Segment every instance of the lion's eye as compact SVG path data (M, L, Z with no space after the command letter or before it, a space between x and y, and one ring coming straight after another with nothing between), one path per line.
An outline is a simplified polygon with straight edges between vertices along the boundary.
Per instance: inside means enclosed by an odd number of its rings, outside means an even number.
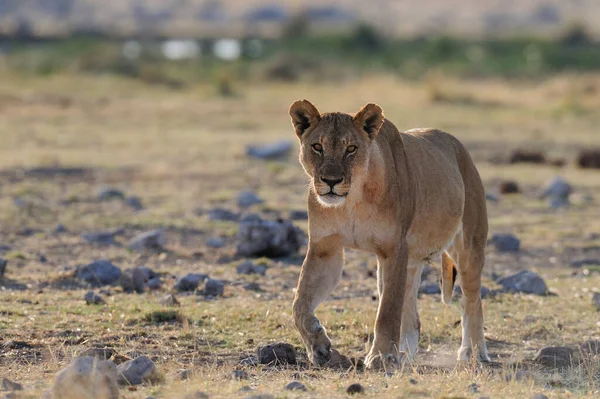
M313 150L317 152L318 153L322 153L323 149L322 145L318 143L316 143L312 145Z
M348 154L352 154L356 152L357 150L357 146L353 145L347 147L346 151Z

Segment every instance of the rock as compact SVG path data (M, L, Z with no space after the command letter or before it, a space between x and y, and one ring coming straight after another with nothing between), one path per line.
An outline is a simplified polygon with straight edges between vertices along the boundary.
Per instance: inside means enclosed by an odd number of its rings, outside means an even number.
M145 266L139 266L135 268L138 269L143 273L145 281L147 281L153 278L159 277L159 274L154 271L150 268Z
M284 389L286 390L295 391L305 391L307 390L306 386L298 381L293 381L285 385Z
M476 383L472 383L468 386L468 390L472 392L473 393L478 393L479 389L479 387Z
M244 380L248 379L248 374L246 371L242 370L233 370L232 374L232 378L235 380Z
M204 274L195 273L191 273L177 279L174 285L174 289L180 292L189 291L193 291L197 289L200 283L207 279L208 279L208 275Z
M3 377L2 382L2 389L6 391L19 391L23 390L23 388L22 384L15 382L12 381L7 378Z
M126 198L124 202L127 206L136 211L139 211L144 209L140 198L136 196L130 196Z
M143 270L137 268L126 270L122 272L122 273L120 282L124 292L129 293L135 292L139 293L143 293L145 291L145 287L146 275Z
M596 292L598 293L594 293L592 297L592 303L595 307L597 311L600 311L600 293Z
M557 176L550 181L545 187L542 192L540 196L541 199L547 198L550 202L550 205L554 208L556 208L569 205L569 196L572 194L573 190L572 186L568 183L561 177Z
M535 376L531 371L525 370L518 370L520 371L516 371L513 375L512 373L505 376L505 381L509 382L514 379L516 381L521 381L532 380L536 377Z
M254 291L259 292L263 291L259 284L255 282L251 282L251 283L246 284L243 286L244 290L250 291Z
M251 191L242 191L238 196L237 201L237 205L241 208L247 208L253 205L260 204L264 202L264 200L262 199L253 192Z
M209 397L209 395L205 393L200 391L196 391L195 393L191 393L184 396L182 399L208 399Z
M581 352L586 355L592 355L590 356L600 355L600 340L588 340L586 341L580 345Z
M499 183L498 188L498 192L502 194L509 194L520 193L520 189L518 185L515 181L510 180L506 180Z
M256 256L279 257L288 256L296 253L305 240L305 234L289 220L262 220L258 215L247 215L241 222L239 228L237 238L238 242L237 251L237 256Z
M240 361L240 365L243 366L253 367L257 365L258 363L258 361L256 357L254 356L250 356Z
M417 385L418 383L418 381L416 379L412 378L410 378L409 381L410 384L413 385Z
M268 394L259 394L255 395L252 395L245 398L246 399L274 399L276 398L272 395Z
M206 245L209 247L214 248L221 248L225 246L225 241L223 238L219 237L211 237L206 241Z
M68 231L65 226L61 224L57 224L54 229L53 232L55 234L60 234L65 233Z
M291 210L289 214L289 218L292 220L308 220L308 212L303 210Z
M222 282L218 280L210 279L205 280L204 295L208 296L217 297L222 296L224 293L225 284Z
M365 364L361 364L361 360L357 361L346 356L342 354L337 350L334 347L331 351L331 356L329 361L326 366L329 368L345 370L346 371L352 368L356 367L357 369L361 369Z
M182 370L177 374L177 378L180 380L184 381L189 379L194 375L194 371L189 369L186 369Z
M109 360L112 356L116 354L115 350L114 350L110 348L88 348L80 353L78 357L91 357L96 358L100 360Z
M357 383L353 383L346 389L346 393L350 395L359 394L365 393L364 392L364 388L361 384Z
M83 398L106 399L119 399L119 388L117 382L117 369L113 362L100 360L92 357L77 357L64 369L57 374L54 385L52 389L52 399L79 399Z
M506 292L519 292L538 295L548 295L548 289L544 280L537 273L530 271L521 271L516 273L499 279L497 283L502 286Z
M577 353L573 348L561 346L554 347L546 347L539 350L533 359L533 361L545 367L560 369L564 369L577 364Z
M499 200L498 196L494 194L490 193L486 193L485 196L486 200L495 203L499 201Z
M208 219L212 221L239 221L240 215L226 209L220 208L214 208L208 211Z
M131 240L128 245L129 249L133 250L137 252L143 252L146 250L162 250L166 242L163 232L159 229L155 230L149 231L138 235Z
M260 364L275 365L296 364L296 354L292 345L285 343L276 343L257 348L257 357Z
M439 283L433 283L425 282L419 286L419 290L417 291L421 294L430 295L438 294L441 294L441 289Z
M497 251L502 252L518 252L520 249L520 240L515 236L511 234L494 234L488 241L488 243L493 245Z
M156 367L152 361L147 356L140 356L136 358L122 363L117 367L118 375L118 380L120 384L129 385L138 385L144 382L152 382L157 380L158 374Z
M581 168L600 169L600 149L585 149L580 151L577 157L577 165Z
M254 262L248 260L243 262L239 264L236 268L237 273L242 275L259 274L264 276L266 272L267 267L264 265L255 265Z
M543 152L524 149L515 149L511 154L509 161L510 164L521 163L525 163L542 164L546 163L546 159Z
M542 394L537 394L533 396L532 399L548 399L548 397L546 395Z
M84 296L84 299L88 305L93 304L104 304L106 303L103 297L97 294L92 291L88 291Z
M163 281L159 278L161 277L154 277L147 281L149 282L145 283L149 290L157 290L161 288L163 284Z
M122 200L126 197L125 196L124 192L118 189L109 187L103 187L98 190L97 195L97 199L100 201L106 201L114 199L118 199Z
M292 141L288 140L282 140L282 141L266 144L261 146L251 145L247 146L246 151L247 155L254 158L263 159L272 159L281 158L287 156L292 149L293 145Z
M600 259L594 259L590 258L588 259L583 259L572 261L570 264L571 267L578 268L587 266L591 266L600 265Z
M78 266L75 272L76 277L94 286L100 286L112 284L119 280L121 276L121 270L106 259L101 259L84 266Z
M181 305L175 296L171 294L167 294L159 300L159 304L169 307L176 307Z
M6 259L0 258L0 278L4 276L6 271L7 263L8 263Z
M82 239L87 242L93 244L108 245L112 245L116 244L115 239L116 236L123 233L123 229L116 229L118 230L111 231L97 232L83 233L81 236Z

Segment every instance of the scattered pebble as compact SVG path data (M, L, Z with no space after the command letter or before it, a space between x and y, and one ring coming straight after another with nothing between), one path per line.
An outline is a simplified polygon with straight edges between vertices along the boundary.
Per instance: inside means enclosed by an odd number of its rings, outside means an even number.
M548 397L546 395L542 394L537 394L533 396L532 399L548 399Z
M219 237L211 237L206 241L206 245L209 247L214 248L221 248L225 246L225 241L223 238Z
M226 209L220 208L214 208L208 211L208 219L212 221L239 221L240 215Z
M598 312L599 310L600 312L600 293L597 292L593 294L592 299L592 303Z
M304 210L291 210L289 214L289 218L292 220L308 220L308 212Z
M438 294L441 294L441 289L439 283L430 283L425 281L419 286L419 290L417 291L421 294L430 295Z
M157 290L161 288L163 284L163 282L160 277L156 277L149 279L145 286L147 286L149 290Z
M136 196L130 196L126 198L124 202L127 206L136 211L139 211L144 209L140 198Z
M3 277L5 274L7 266L8 261L0 257L0 277Z
M518 252L520 249L520 241L517 237L512 234L494 234L488 241L488 243L493 245L497 251L502 252Z
M84 397L108 399L119 399L119 388L117 382L117 369L113 362L96 359L92 357L77 357L64 369L59 372L56 376L54 385L52 389L52 399L80 399Z
M572 186L568 183L561 177L557 176L550 181L545 187L540 197L542 199L546 198L549 200L551 208L558 208L565 207L569 205L569 196L572 194L573 190Z
M223 296L224 292L225 284L222 282L218 280L210 279L205 280L204 295L208 296L217 297Z
M184 396L182 399L208 399L209 397L209 395L205 393L200 391L196 391L195 393L191 393Z
M265 265L255 265L253 261L248 260L239 264L236 268L236 273L243 275L258 274L264 276L266 272L267 268Z
M124 200L125 196L124 192L118 189L110 187L103 187L98 190L97 195L97 199L100 201L106 201L114 199L119 199Z
M520 189L518 183L514 181L510 180L506 180L499 183L498 188L499 193L504 194L511 194L520 193Z
M287 156L293 147L293 142L289 140L284 140L276 142L262 145L259 146L255 145L251 145L247 146L246 151L247 155L254 158L263 159L272 159L281 158Z
M180 302L177 299L173 294L167 294L159 300L159 304L169 307L175 307L180 306Z
M75 274L77 278L86 282L94 286L100 286L112 284L119 280L121 276L121 270L106 259L100 259L89 264L77 267Z
M117 353L111 348L89 348L79 353L79 357L91 357L96 358L102 360L108 360Z
M54 229L53 232L56 234L60 234L65 233L68 231L64 225L62 224L57 224Z
M15 382L12 381L7 378L3 377L2 382L2 389L6 391L19 391L23 390L23 388L22 384Z
M109 245L116 245L115 237L123 232L123 230L119 229L114 231L95 232L83 233L81 236L82 239L87 242L92 244Z
M364 393L364 388L361 384L357 383L352 383L346 390L347 394L352 395L356 394L360 394Z
M251 191L242 191L238 196L237 201L237 205L241 208L247 208L253 205L260 204L264 202L265 201L253 192Z
M564 369L577 364L577 354L574 348L562 346L550 346L542 348L538 351L533 359L533 361L545 367L556 369Z
M260 285L261 284L259 284L255 282L251 282L244 285L243 288L248 291L262 292L263 291Z
M232 378L235 380L244 380L248 379L248 374L246 371L242 370L233 370L232 374Z
M156 380L158 372L153 362L147 356L138 356L140 357L122 363L117 367L118 375L118 380L120 384L129 385L138 385L146 381L151 382Z
M160 229L154 230L139 234L135 238L131 239L128 245L128 248L137 252L143 252L147 250L160 250L164 248L166 241L164 234Z
M305 385L298 381L293 381L285 385L284 389L286 390L295 391L306 391L307 389Z
M190 379L192 376L193 378L194 371L190 369L185 369L178 372L177 377L180 380L184 381Z
M288 256L296 253L305 240L305 235L303 231L293 225L292 221L286 220L264 220L255 214L249 214L244 217L240 224L237 237L237 255L244 257L264 256L271 257L277 257Z
M84 296L84 299L86 303L86 304L90 305L91 304L104 304L106 303L103 297L96 293L92 291L88 291Z
M588 340L583 343L580 346L581 351L583 354L595 356L593 355L600 355L600 340Z
M195 273L191 273L177 279L174 285L174 289L181 292L188 291L193 291L197 289L200 283L207 279L208 279L208 275L204 274Z
M502 286L506 292L518 292L538 295L542 296L548 294L548 289L543 278L533 271L528 271L524 270L508 276L498 279L497 283Z
M468 386L468 390L473 393L478 393L479 389L479 387L476 383L472 383Z
M275 365L291 364L296 365L296 354L293 346L287 343L277 343L264 346L258 348L257 353L257 357L260 364Z
M257 365L258 363L258 361L256 357L254 356L250 356L240 361L240 365L243 366L247 366L252 367Z

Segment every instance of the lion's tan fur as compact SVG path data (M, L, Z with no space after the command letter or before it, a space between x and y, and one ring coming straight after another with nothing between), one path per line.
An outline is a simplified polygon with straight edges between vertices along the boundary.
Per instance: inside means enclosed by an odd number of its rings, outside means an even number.
M325 364L330 352L330 340L314 313L315 308L333 290L340 278L343 262L343 248L353 248L376 253L378 260L378 284L380 299L376 320L374 342L365 362L369 367L379 367L406 354L408 359L416 354L420 326L416 304L416 298L422 268L425 263L443 258L442 281L445 302L452 293L452 268L457 266L463 291L463 338L458 359L465 360L475 351L483 361L488 359L483 334L483 320L479 290L487 231L487 219L484 189L476 169L466 149L454 136L435 129L419 129L400 133L391 122L384 120L381 107L370 103L354 115L337 113L320 114L312 104L304 100L294 103L290 109L293 124L301 142L300 160L311 181L308 200L309 218L309 247L299 280L293 308L295 321L314 364ZM350 153L350 144L358 147L355 153ZM332 186L333 177L340 182Z

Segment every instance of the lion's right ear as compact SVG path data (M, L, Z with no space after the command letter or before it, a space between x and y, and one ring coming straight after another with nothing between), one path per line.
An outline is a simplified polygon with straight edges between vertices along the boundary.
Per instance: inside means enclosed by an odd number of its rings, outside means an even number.
M320 120L320 113L310 101L306 100L298 100L292 104L289 110L289 114L291 117L292 123L298 137L301 138L304 133L309 129L315 127Z

